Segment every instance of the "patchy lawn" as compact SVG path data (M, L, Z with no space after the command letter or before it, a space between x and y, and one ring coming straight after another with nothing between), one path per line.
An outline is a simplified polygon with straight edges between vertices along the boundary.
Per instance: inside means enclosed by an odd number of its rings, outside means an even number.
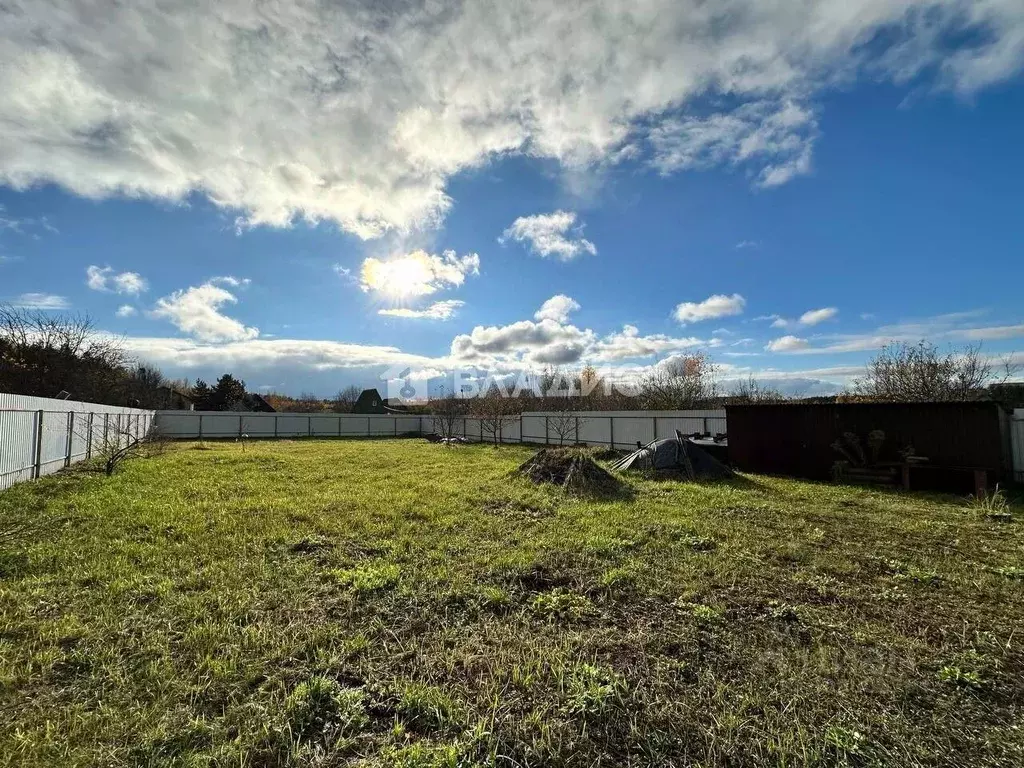
M634 493L612 501L580 501L508 474L531 453L522 447L442 447L415 440L185 444L163 456L132 463L112 478L81 472L44 479L0 494L0 763L21 766L94 765L268 766L273 765L529 766L666 765L1024 765L1024 547L1022 514L989 514L960 500L755 477L708 485L628 478Z

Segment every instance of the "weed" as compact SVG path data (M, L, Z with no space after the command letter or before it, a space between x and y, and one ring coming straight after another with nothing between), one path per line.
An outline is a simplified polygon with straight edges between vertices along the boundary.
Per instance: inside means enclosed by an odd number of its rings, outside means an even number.
M620 677L611 671L592 664L581 664L572 669L566 680L566 700L563 708L566 713L593 716L603 714L620 699L625 689L624 683Z
M364 695L361 690L344 688L337 681L324 677L314 677L299 684L288 696L285 702L285 710L289 731L298 740L306 740L330 734L349 734L357 732L369 722L364 705Z
M551 592L536 594L530 602L530 608L537 615L552 620L560 619L569 620L578 620L595 613L594 603L584 595L561 588L557 588Z
M340 586L349 588L358 593L370 593L390 588L398 583L401 571L398 565L380 562L378 563L370 563L347 569L332 569L327 572L328 576Z

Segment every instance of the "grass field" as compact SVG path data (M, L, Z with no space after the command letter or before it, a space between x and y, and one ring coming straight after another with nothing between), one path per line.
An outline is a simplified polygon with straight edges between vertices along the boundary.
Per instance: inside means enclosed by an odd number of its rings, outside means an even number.
M0 539L0 759L5 765L256 766L291 765L500 766L1024 765L1024 530L1020 513L990 514L961 500L753 477L713 485L630 478L631 493L610 501L582 501L508 475L531 451L520 447L444 447L413 440L184 444L159 457L133 462L113 477L78 471L15 487L1 495Z

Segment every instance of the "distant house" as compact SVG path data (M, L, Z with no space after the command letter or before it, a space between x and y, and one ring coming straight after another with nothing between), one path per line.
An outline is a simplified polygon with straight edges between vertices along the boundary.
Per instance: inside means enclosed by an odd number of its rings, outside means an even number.
M170 386L164 385L157 387L158 407L163 410L182 410L191 411L195 409L194 402L190 396Z
M247 393L246 398L247 404L251 412L258 412L271 413L276 412L274 407L271 406L261 395L253 393Z
M352 413L359 414L384 414L389 412L386 402L381 396L376 388L363 390L353 406Z

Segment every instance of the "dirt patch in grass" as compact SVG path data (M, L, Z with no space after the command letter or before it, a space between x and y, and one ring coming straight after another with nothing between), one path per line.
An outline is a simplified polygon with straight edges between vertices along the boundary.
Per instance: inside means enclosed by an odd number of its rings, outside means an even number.
M495 516L515 519L536 520L550 517L555 514L553 509L540 507L515 500L490 500L483 505L483 509L487 514Z
M542 450L525 462L516 470L515 474L526 477L536 484L549 484L558 486L575 495L599 497L612 497L624 495L628 487L620 480L598 464L594 459L590 450L575 448L566 449L546 449Z

